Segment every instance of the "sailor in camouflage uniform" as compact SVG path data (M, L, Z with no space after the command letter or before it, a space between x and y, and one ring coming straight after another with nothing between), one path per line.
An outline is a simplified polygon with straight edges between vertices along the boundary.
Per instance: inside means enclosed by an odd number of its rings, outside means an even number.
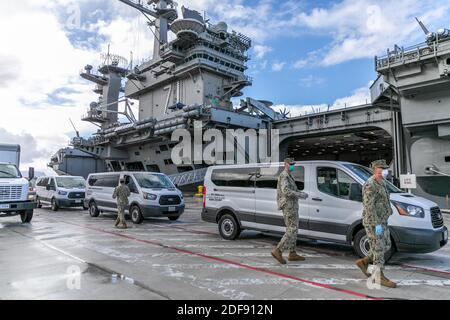
M284 169L278 178L277 193L277 199L278 209L282 210L286 228L286 232L276 248L273 249L272 254L273 257L282 264L287 263L282 256L282 254L285 249L289 249L288 261L303 261L306 259L296 253L296 246L299 222L299 216L298 212L299 208L298 201L299 198L305 199L309 196L307 194L298 190L296 183L290 172L295 171L295 164L293 159L287 158L284 162Z
M115 223L116 227L120 229L126 229L127 225L125 219L125 210L129 204L129 202L128 198L131 194L129 189L127 185L125 183L125 179L121 177L119 186L116 187L113 194L113 198L118 200L117 201L118 216Z
M368 238L370 249L368 256L355 262L357 265L367 277L371 277L367 270L370 262L374 264L374 278L376 283L391 288L395 288L396 284L385 277L383 272L385 261L385 254L391 247L391 242L388 224L388 218L392 215L392 211L390 203L389 192L387 188L385 178L388 173L388 167L385 160L379 160L372 162L371 166L374 174L366 182L363 187L363 224Z

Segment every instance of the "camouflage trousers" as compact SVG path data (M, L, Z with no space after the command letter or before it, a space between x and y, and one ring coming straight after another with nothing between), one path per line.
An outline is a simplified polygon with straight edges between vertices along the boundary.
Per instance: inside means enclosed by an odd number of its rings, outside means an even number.
M385 263L385 253L391 248L391 244L390 233L387 224L382 224L383 231L381 235L376 235L375 230L375 225L365 225L365 228L369 243L370 248L368 256L373 265L378 267L383 270Z
M116 225L119 226L127 226L125 218L125 210L127 206L125 205L118 204L117 206L118 212L118 216L116 220Z
M283 215L286 228L286 232L276 247L282 252L287 249L291 252L295 251L297 240L299 220L298 210L298 206L292 206L287 204L282 208L283 212Z

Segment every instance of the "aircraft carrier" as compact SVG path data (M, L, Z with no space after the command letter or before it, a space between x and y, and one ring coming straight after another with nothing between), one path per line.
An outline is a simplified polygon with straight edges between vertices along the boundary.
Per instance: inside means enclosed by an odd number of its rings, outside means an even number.
M86 176L89 172L130 170L163 172L171 176L172 180L180 186L201 183L208 164L177 165L172 162L171 151L178 141L171 141L171 133L177 129L194 130L194 121L202 121L203 130L214 128L223 131L230 128L257 129L278 129L280 133L280 158L290 155L297 160L325 159L350 161L367 165L375 159L384 158L390 163L394 181L402 174L413 173L417 176L418 188L413 191L437 202L447 209L450 189L450 32L445 28L432 33L418 20L426 36L426 42L407 48L396 46L383 57L375 57L374 64L378 77L371 87L371 102L364 105L290 118L286 112L277 112L271 108L272 103L251 98L241 99L239 106L233 106L232 99L243 96L242 90L254 81L245 74L252 40L241 33L229 29L225 22L211 23L196 11L182 7L180 18L175 3L170 0L153 0L145 2L134 0L119 0L125 5L133 7L145 16L155 37L152 57L144 63L134 66L123 58L108 52L102 56L102 64L95 69L88 64L79 75L94 84L94 92L99 94L98 101L92 102L83 120L98 126L97 132L87 139L77 135L72 141L71 146L60 150L53 156L49 165L62 174L74 174ZM133 114L133 102L138 106L138 115ZM173 32L174 40L168 41L168 33Z

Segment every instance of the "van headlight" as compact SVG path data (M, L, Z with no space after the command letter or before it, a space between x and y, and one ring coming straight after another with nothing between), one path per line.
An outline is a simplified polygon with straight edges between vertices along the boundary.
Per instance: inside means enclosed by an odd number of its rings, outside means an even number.
M157 195L144 192L143 193L143 198L147 200L155 200L157 199Z
M416 206L400 202L395 201L391 201L397 209L400 215L405 216L420 218L424 218L425 214L423 208Z
M60 195L64 196L68 194L68 192L66 191L60 191L62 190L58 191L58 195Z

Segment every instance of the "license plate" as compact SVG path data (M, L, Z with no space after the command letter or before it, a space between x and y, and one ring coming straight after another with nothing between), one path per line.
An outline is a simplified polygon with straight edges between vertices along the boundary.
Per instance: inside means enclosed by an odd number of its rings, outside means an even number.
M0 204L0 209L9 209L10 207L10 205L8 204Z
M176 211L176 207L169 207L168 210L169 212L173 212Z
M448 230L445 230L443 234L443 240L446 241L448 240Z
M75 203L82 203L82 200L75 200Z

